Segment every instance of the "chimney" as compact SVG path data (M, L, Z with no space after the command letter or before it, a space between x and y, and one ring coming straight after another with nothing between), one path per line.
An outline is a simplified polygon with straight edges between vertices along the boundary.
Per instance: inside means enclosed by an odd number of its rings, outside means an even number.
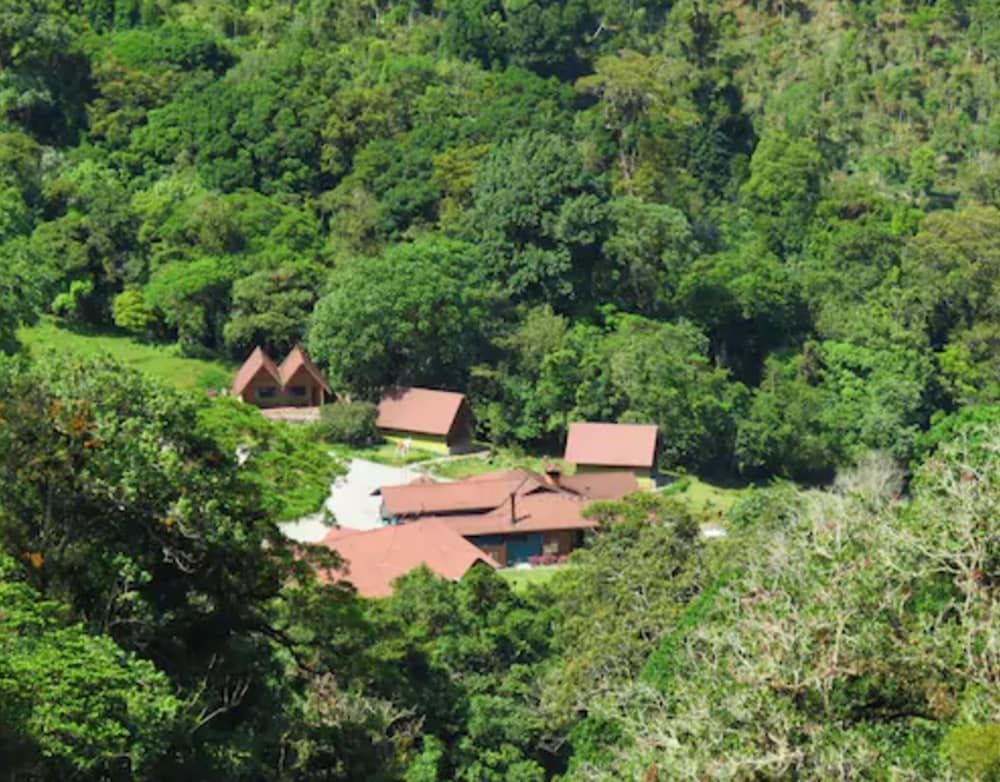
M552 461L547 461L543 468L544 472L544 476L546 483L552 486L558 486L561 478L561 471L558 465Z
M515 500L516 496L516 490L510 494L511 526L517 525L516 506Z

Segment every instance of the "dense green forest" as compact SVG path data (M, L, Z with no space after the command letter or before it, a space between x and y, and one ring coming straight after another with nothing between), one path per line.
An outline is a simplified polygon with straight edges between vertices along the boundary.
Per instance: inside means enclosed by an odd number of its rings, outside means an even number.
M446 0L436 3L263 0L5 0L0 6L0 239L7 342L14 322L47 310L69 323L119 327L152 339L173 341L188 355L243 357L258 342L278 351L303 338L341 393L370 398L389 382L425 384L469 391L485 440L539 448L559 443L570 418L654 421L663 431L664 465L750 478L774 475L821 481L871 448L908 460L917 434L939 413L1000 398L996 290L1000 264L1000 23L992 0L824 2L494 2Z
M1000 780L1000 17L994 0L423 0L0 0L0 349L0 492L0 773L12 780L329 780L507 782L627 780ZM302 339L343 398L373 399L386 384L413 383L467 391L486 442L554 450L574 419L656 422L662 434L662 466L758 484L727 513L728 539L703 541L689 507L660 495L597 506L602 529L549 584L521 592L486 570L454 583L411 573L388 600L361 601L347 583L319 583L314 568L337 564L329 552L294 547L279 532L269 492L286 467L238 468L232 431L264 426L201 395L173 391L112 361L35 362L17 345L17 328L44 316L85 332L117 329L196 358L240 360L258 343L278 353ZM276 429L254 432L284 448Z

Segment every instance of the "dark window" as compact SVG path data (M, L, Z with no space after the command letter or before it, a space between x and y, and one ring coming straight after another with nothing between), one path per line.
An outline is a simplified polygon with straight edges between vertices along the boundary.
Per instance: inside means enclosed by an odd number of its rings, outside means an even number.
M290 396L295 397L304 398L306 395L306 388L303 386L292 386L288 389Z
M277 391L276 387L272 386L264 386L262 387L258 387L256 393L258 399L271 399L275 398Z

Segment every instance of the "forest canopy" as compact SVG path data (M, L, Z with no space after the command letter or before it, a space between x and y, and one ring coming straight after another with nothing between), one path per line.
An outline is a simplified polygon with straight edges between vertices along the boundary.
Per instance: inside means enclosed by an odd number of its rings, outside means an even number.
M0 718L0 765L11 780L371 780L375 782L597 782L601 780L1000 780L1000 20L994 0L419 0L0 0ZM520 590L492 570L476 569L454 583L415 570L384 600L361 599L348 580L317 578L343 564L327 549L293 545L277 525L323 499L279 492L291 472L327 486L329 455L234 402L171 390L109 358L55 363L20 351L17 329L42 317L87 335L116 331L191 357L239 362L258 344L278 356L301 340L353 408L321 421L326 431L369 442L373 403L386 385L409 382L467 393L484 442L556 453L572 420L656 423L662 468L752 485L721 519L727 538L704 539L694 509L666 491L590 507L598 530L547 583ZM235 453L250 441L257 448L242 467Z
M570 419L588 417L655 422L665 431L663 465L749 478L825 479L873 447L907 460L933 416L998 400L995 309L1000 229L1000 31L989 0L756 3L469 2L337 3L4 0L0 5L0 230L2 342L12 349L16 324L46 312L76 326L123 329L146 339L173 342L187 355L241 359L258 343L278 353L304 339L343 394L372 399L384 385L410 382L467 391L480 415L480 437L523 447L557 446Z

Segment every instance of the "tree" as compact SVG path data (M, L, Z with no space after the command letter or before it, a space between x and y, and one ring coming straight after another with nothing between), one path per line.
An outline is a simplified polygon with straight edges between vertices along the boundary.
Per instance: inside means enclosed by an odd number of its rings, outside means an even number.
M921 325L928 335L932 346L940 350L943 373L949 390L958 402L992 402L1000 389L1000 380L992 355L1000 333L1000 323L995 316L1000 287L1000 243L996 240L1000 226L1000 210L990 207L977 207L954 213L935 213L926 218L919 232L909 241L903 260L901 279L903 289L902 306L904 317Z
M758 775L820 779L847 773L873 777L901 772L914 778L945 778L967 760L938 750L952 727L996 715L996 623L985 618L997 608L996 590L982 586L996 571L989 543L995 536L997 430L945 445L918 473L911 502L900 504L901 472L875 459L841 476L834 491L801 493L787 510L721 544L712 576L664 637L638 682L589 705L590 718L615 721L622 736L589 772L592 779L634 778L644 773L672 776L709 773L729 778Z
M18 577L23 568L43 569L46 563L40 551L22 554L28 565L18 566L10 556L0 553L0 600L5 608L0 615L0 751L5 759L5 772L12 778L53 778L66 774L86 778L152 779L166 755L174 731L193 717L172 691L169 680L150 663L120 650L109 637L89 634L81 624L72 621L67 607L45 598Z
M52 283L51 272L42 265L29 240L20 238L0 244L0 352L9 353L15 351L18 346L16 331L21 325L33 322L43 306L47 291Z
M243 434L226 425L217 441L211 413L224 401L170 391L106 359L35 368L9 361L0 365L0 384L6 400L0 430L0 555L26 562L22 578L46 599L63 601L71 628L64 650L87 649L77 636L94 637L93 671L79 670L62 658L38 657L38 695L53 691L53 709L22 695L0 701L0 717L8 705L19 719L36 720L31 730L50 747L65 746L115 770L158 760L151 778L190 776L205 780L313 774L345 782L389 770L408 740L409 724L387 699L371 698L367 688L378 665L366 652L374 642L353 589L341 582L317 584L314 568L337 571L341 563L328 551L289 543L274 523L276 507L260 494L267 481L291 483L281 469L300 470L306 466L269 450L240 469L233 444ZM73 687L87 687L88 675L94 686L82 696L94 709L91 723L57 698L76 698ZM251 411L275 441L278 452L292 435ZM321 497L331 479L329 456L320 444L312 443L328 470L320 484ZM14 640L14 659L20 666L32 646L23 639ZM97 733L82 735L69 727L89 724ZM0 693L5 689L5 653L0 660ZM169 679L163 700L157 670ZM128 669L116 674L104 657ZM0 651L6 651L7 633L0 633ZM56 669L63 673L56 682L47 675Z
M477 168L472 209L468 214L468 234L480 245L484 276L517 301L548 302L563 309L588 303L587 292L606 220L601 181L586 171L578 151L561 138L547 134L527 134L495 148Z
M661 316L670 312L682 277L697 252L697 244L684 213L670 206L643 202L630 196L610 202L610 211L613 228L601 250L611 263L607 283L608 295L616 298L626 308L648 316Z
M809 349L786 362L774 357L768 360L762 382L753 397L746 415L739 423L735 451L742 471L751 474L759 471L804 480L829 478L835 466L842 461L845 444L831 430L833 420L841 415L829 391L818 383L815 352Z
M559 573L552 585L560 610L554 638L557 652L546 672L543 705L552 717L566 724L587 711L591 704L635 677L689 600L697 594L701 584L703 558L697 525L684 507L672 498L640 492L618 501L592 504L585 513L600 524L586 547L572 554L572 566Z
M470 282L475 253L473 246L451 240L428 238L410 244L396 245L377 258L349 260L333 270L327 282L329 293L318 302L309 325L307 341L311 354L327 368L333 385L370 398L383 387L395 384L421 384L442 387L461 387L466 369L474 360L483 339L483 330L490 317L489 303Z
M190 262L176 262L163 266L153 275L145 289L147 305L160 317L176 337L183 352L188 355L195 355L220 347L232 276L231 269L224 259L210 257Z
M115 297L112 307L112 314L115 325L127 331L142 335L147 333L155 320L155 316L146 303L143 293L138 290L130 289L122 292Z
M239 357L247 355L257 345L273 353L283 355L304 336L309 316L315 303L320 276L320 269L309 264L283 265L273 270L261 270L236 281L232 288L232 310L223 331L224 340L231 354Z
M26 571L27 580L47 598L59 597L89 632L107 635L124 649L141 655L166 674L190 706L184 749L178 747L171 764L176 770L202 768L205 778L251 761L223 750L256 734L273 721L283 695L264 683L280 669L267 633L273 625L268 602L276 597L288 572L282 564L282 540L271 520L261 511L253 486L240 477L234 459L197 430L197 402L156 386L116 364L101 361L93 363L66 362L43 369L27 370L4 364L0 378L6 403L0 434L0 546L8 556L36 555L41 566ZM110 749L126 738L106 736ZM214 727L222 722L230 723L226 731Z
M678 284L678 309L702 327L710 337L712 354L721 365L732 370L736 377L750 385L759 382L764 357L771 351L791 343L808 328L808 318L797 279L788 267L764 247L746 241L734 250L702 258L691 265Z
M424 751L412 762L407 777L420 779L432 763L440 777L466 782L520 780L539 782L559 766L559 758L546 751L539 740L547 726L534 704L533 683L550 647L552 614L543 603L515 594L503 578L486 568L473 568L457 583L436 578L423 567L398 580L392 597L371 607L377 642L373 651L385 666L385 675L379 686L401 697L423 719Z
M612 320L613 331L602 341L595 355L594 373L577 392L574 416L588 420L614 420L657 424L661 436L660 466L688 465L708 469L724 467L731 456L735 432L735 422L743 404L744 390L740 384L729 382L728 373L711 365L707 357L708 344L703 335L690 323L662 324L635 316L624 315Z
M770 131L761 138L750 161L750 176L741 189L741 200L753 217L756 229L765 237L770 249L782 257L795 253L800 247L820 196L820 188L825 171L823 158L815 143L807 138L792 138L780 131Z

